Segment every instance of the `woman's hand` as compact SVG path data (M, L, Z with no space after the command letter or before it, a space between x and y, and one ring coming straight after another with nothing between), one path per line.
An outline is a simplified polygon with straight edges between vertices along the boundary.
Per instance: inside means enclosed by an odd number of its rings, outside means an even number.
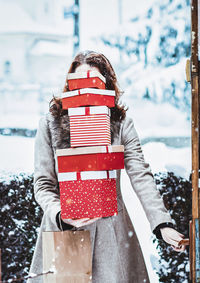
M165 227L160 229L162 237L166 243L170 244L173 249L178 252L186 250L184 245L180 246L179 243L184 237L184 235L178 232L174 229L169 227Z
M73 226L78 227L76 228L80 227L90 224L101 218L102 217L98 217L94 218L89 218L73 219L62 219L62 221Z

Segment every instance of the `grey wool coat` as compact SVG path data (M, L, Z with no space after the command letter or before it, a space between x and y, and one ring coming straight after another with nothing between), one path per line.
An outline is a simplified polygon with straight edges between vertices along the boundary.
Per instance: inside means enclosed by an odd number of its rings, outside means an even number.
M99 219L93 223L76 229L81 229L89 230L92 244L92 283L134 283L149 282L148 275L139 243L137 237L123 201L120 189L120 169L117 172L117 185L118 215ZM70 147L69 124L69 117L65 115L58 119L47 113L40 121L35 143L34 191L36 200L42 208L44 212L42 221L31 265L30 272L39 273L43 272L42 255L42 231L59 231L56 221L56 215L61 210L59 196L59 189L57 175L56 149ZM124 145L125 168L131 182L133 188L141 202L150 224L152 232L159 224L166 222L172 222L171 218L164 205L156 186L149 164L145 162L138 136L131 118L126 117L121 123L112 121L111 126L112 145ZM42 276L31 280L30 283L43 283ZM132 235L130 238L130 231Z

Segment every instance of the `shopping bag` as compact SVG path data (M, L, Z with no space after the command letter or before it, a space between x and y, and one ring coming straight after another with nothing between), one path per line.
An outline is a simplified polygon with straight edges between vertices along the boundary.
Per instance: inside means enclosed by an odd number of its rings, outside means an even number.
M83 231L73 231L43 232L43 240L42 238L43 246L43 271L51 271L54 273L50 273L43 276L43 283L87 283L92 282L92 253L91 246L90 231L85 230Z

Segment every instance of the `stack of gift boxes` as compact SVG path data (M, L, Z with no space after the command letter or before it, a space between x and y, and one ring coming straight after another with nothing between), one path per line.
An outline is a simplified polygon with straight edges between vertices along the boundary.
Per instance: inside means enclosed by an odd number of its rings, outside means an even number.
M68 109L68 113L70 121L70 148L60 149L56 151L58 164L58 177L60 189L61 209L61 215L62 219L79 218L105 217L117 214L116 170L124 168L124 147L121 145L111 145L110 116L110 107L114 107L115 103L115 91L105 89L106 80L98 71L89 71L81 73L72 73L68 75L68 85L69 91L62 94L62 105L63 109Z

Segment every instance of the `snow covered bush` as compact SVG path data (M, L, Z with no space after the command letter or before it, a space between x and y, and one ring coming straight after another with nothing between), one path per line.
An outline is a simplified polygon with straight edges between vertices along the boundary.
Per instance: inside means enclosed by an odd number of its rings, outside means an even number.
M184 234L185 238L189 238L189 222L192 217L192 187L191 182L181 177L176 177L172 171L167 173L163 173L155 174L155 180L161 194L166 207L170 213L176 228L180 233ZM158 273L160 282L173 283L185 283L189 282L189 249L187 248L184 252L178 253L163 241L154 238L153 242L157 244L157 248L159 252L160 258L159 262L160 266Z
M7 176L0 178L0 205L1 209L0 222L1 239L2 261L2 279L7 280L11 278L20 278L28 273L37 235L37 231L41 218L42 213L38 205L35 201L33 195L33 176L29 176L25 174L21 174L17 176ZM19 282L25 282L24 280Z

